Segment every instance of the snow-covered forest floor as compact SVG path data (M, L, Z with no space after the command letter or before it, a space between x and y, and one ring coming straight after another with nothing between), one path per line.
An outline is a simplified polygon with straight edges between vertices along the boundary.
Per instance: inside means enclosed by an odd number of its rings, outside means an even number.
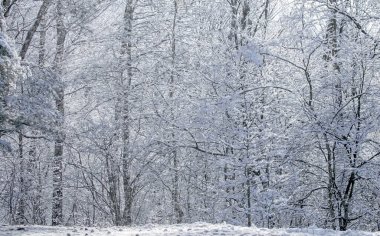
M334 235L343 236L369 236L380 235L380 232L375 233L359 231L353 231L349 230L344 232L322 229L312 227L304 229L267 229L252 227L251 228L234 226L226 224L216 224L197 223L195 224L167 225L148 225L128 228L124 227L97 228L85 227L59 227L37 226L0 226L0 235L25 236L77 236L81 235L94 236L112 235L113 236L145 236L162 235L185 236L214 236L218 235L257 236L288 236L286 235L307 236L315 235L326 236Z

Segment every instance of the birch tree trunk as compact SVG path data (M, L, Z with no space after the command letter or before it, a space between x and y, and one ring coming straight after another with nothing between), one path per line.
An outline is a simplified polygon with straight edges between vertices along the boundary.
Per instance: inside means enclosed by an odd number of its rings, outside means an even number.
M172 180L173 184L172 195L172 201L176 223L178 224L183 222L183 216L184 214L181 208L180 203L179 177L179 163L178 152L174 146L170 156L171 156L173 161L173 165L174 175ZM171 115L174 119L173 102L174 90L175 76L176 70L175 72L176 56L176 30L178 10L178 4L177 0L174 0L174 12L172 25L171 46L172 71L170 76L169 85L169 98L171 106ZM175 139L175 134L173 130L170 135L174 142Z
M232 183L236 178L235 171L236 173L236 167L231 166L228 164L224 164L224 180L227 186L225 190L227 196L226 201L227 205L231 210L232 219L235 221L237 216L236 208L237 200L235 196L235 187ZM231 12L230 32L228 36L229 42L232 48L237 51L239 49L238 32L238 8L240 1L238 0L232 0L228 2ZM226 157L232 157L234 154L234 149L231 147L226 147L225 152ZM228 119L232 119L231 118L227 110L226 109L226 115ZM228 72L227 76L231 77L234 76L232 73Z
M43 206L43 195L42 197L43 186L42 182L43 174L41 168L41 161L37 154L37 143L35 139L31 140L31 145L29 153L32 171L30 172L38 174L32 176L37 178L36 182L36 186L33 187L36 189L32 202L32 220L33 224L43 225L46 224L45 213L45 209ZM39 39L39 47L38 54L39 52L38 61L38 65L41 70L43 70L45 65L46 51L46 15L42 17L39 28L40 28ZM32 133L37 134L35 131Z
M54 59L54 67L57 77L60 81L60 84L56 90L56 95L55 101L57 110L61 116L61 119L58 125L58 129L57 136L55 142L54 148L53 169L53 195L52 218L52 226L61 225L63 222L63 172L63 168L62 164L63 160L63 153L64 133L63 129L64 121L64 90L62 78L63 73L63 63L65 46L66 34L66 30L64 25L63 14L63 7L62 0L58 0L56 8L57 13L56 20L57 26L57 30L56 55Z
M4 128L5 122L5 109L6 105L5 101L5 97L7 93L8 89L9 86L7 81L6 80L3 70L3 68L1 68L0 89L0 139L5 133L5 126ZM5 24L5 22L3 14L4 10L2 4L0 4L0 31L1 37L4 37L5 29L4 30Z
M357 180L355 171L358 152L357 142L355 147L351 147L347 135L343 133L344 134L336 134L337 138L333 138L332 142L328 140L328 135L324 133L324 138L326 143L328 167L328 194L329 210L332 223L332 228L336 230L336 223L338 224L339 230L343 231L347 230L348 224L350 222L349 215L351 205L351 201L356 180ZM336 129L344 126L344 114L341 110L343 106L344 94L348 93L342 84L341 71L340 66L338 61L339 57L339 37L343 32L343 26L338 24L337 18L338 0L329 0L330 16L327 27L327 37L326 35L328 51L325 58L332 70L331 72L333 76L335 89L334 89L333 100L336 114L335 123ZM343 181L339 188L336 177L338 168L337 163L346 158L350 161L351 170L342 169ZM356 119L358 123L355 125L358 133L360 132L360 96L359 98L358 105L353 109L356 109ZM347 153L339 152L342 148ZM357 94L353 92L352 96L355 97ZM356 92L356 88L351 90Z
M120 199L118 196L119 185L118 182L117 170L115 167L115 161L109 153L107 153L105 158L106 168L109 188L108 195L110 202L111 206L110 206L112 217L113 215L113 221L116 226L120 226L123 224L122 220L122 216L120 206Z
M24 143L23 139L22 130L19 130L20 134L18 136L18 146L19 166L19 182L20 192L17 209L16 216L16 224L23 225L27 223L26 216L25 217L26 206L27 188L25 178L25 167L26 169L24 154Z
M325 57L326 61L331 64L332 68L333 78L335 80L335 93L334 102L337 108L341 107L342 100L341 95L341 82L337 75L339 74L339 66L336 61L337 57L338 39L338 35L337 14L335 10L330 10L330 18L327 27L327 35L326 35L328 51ZM328 172L328 186L329 208L332 225L332 229L336 229L336 220L339 216L337 214L337 207L336 197L338 196L338 192L336 180L336 160L337 156L335 151L338 144L334 140L333 142L329 141L328 135L324 133L324 139L326 143ZM337 6L337 0L329 0L328 4L330 4L333 6Z
M125 71L122 71L121 80L123 92L119 94L122 96L121 100L121 125L122 147L122 169L123 181L124 201L123 224L128 226L132 224L133 221L132 216L132 207L134 194L133 191L131 176L131 167L130 144L130 125L131 121L130 114L130 106L129 101L133 76L132 67L132 41L134 4L134 0L127 0L124 15L124 29L122 43L122 58Z

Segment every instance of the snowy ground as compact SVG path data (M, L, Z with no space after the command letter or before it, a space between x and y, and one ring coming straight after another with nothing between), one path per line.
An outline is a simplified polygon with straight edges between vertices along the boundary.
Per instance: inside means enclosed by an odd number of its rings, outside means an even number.
M72 227L52 227L30 226L23 227L19 226L0 226L0 235L19 236L104 236L156 236L160 235L181 236L213 236L224 235L228 236L232 235L241 236L286 236L290 235L301 236L330 236L334 235L343 236L369 236L380 235L380 232L374 233L354 231L338 232L330 230L325 230L316 228L298 229L275 229L271 230L267 229L240 227L224 224L215 225L203 223L192 224L174 225L170 226L166 225L149 225L138 227L128 228L122 227L100 228Z

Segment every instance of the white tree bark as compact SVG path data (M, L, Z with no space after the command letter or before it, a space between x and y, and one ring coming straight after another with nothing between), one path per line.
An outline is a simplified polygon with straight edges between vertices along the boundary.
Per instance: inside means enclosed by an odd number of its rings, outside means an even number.
M53 167L52 165L53 177L53 195L52 218L52 225L59 225L63 224L63 157L64 135L63 127L64 123L64 117L65 113L64 104L64 90L62 78L63 74L63 64L65 48L66 32L64 22L63 7L62 0L58 0L56 7L57 14L56 19L57 26L56 30L57 32L56 53L54 61L54 67L57 77L60 81L59 80L60 84L56 90L55 98L56 108L59 113L61 117L57 128L58 128L57 136L55 140L54 148Z

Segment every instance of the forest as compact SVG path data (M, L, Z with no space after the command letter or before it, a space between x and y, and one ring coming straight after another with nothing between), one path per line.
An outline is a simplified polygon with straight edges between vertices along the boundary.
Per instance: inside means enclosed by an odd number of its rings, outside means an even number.
M1 0L0 5L0 224L13 225L88 226L134 226L150 224L176 224L202 222L213 224L225 223L238 226L269 228L306 228L311 226L341 231L351 230L380 231L380 0Z

